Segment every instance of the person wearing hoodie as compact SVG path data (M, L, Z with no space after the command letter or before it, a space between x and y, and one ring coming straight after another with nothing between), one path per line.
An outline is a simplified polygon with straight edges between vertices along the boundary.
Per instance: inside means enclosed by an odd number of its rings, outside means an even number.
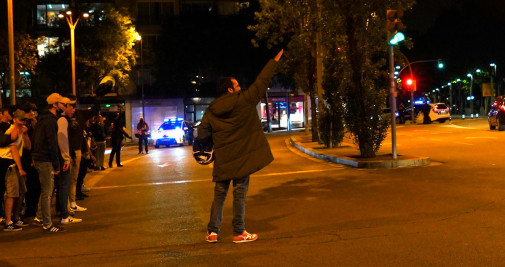
M51 219L51 199L54 183L54 175L60 174L60 165L57 134L58 133L57 116L59 108L59 102L62 97L58 93L53 93L47 97L48 108L40 116L34 131L34 138L32 154L33 163L39 175L41 190L37 213L33 223L42 227L45 232L55 233L63 231L63 228L54 226Z
M223 213L224 204L231 180L233 184L233 242L238 243L255 241L259 235L248 233L245 229L245 200L249 183L249 175L263 168L273 161L273 157L259 118L256 107L264 95L275 72L275 68L283 53L282 49L274 59L270 60L260 73L253 84L246 90L242 91L236 79L231 77L223 78L220 83L218 89L220 96L211 103L206 111L198 128L197 140L207 140L210 135L214 146L214 154L215 158L213 172L213 182L215 182L214 199L211 207L210 218L207 229L206 241L212 243L217 242Z

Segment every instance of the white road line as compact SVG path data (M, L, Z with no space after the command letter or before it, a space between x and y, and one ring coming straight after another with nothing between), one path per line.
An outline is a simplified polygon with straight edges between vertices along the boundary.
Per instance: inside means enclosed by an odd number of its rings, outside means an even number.
M456 144L460 144L472 146L475 144L471 144L462 142L453 142Z
M450 125L444 125L439 127L443 127L454 128L467 129L479 129L477 128L469 127L461 126L452 124Z
M150 183L137 184L123 185L112 186L94 187L91 188L95 189L107 189L118 188L137 187L154 186L158 185L177 184L181 184L201 182L209 182L213 180L210 176L206 179L188 180L180 180L160 182ZM250 175L254 177L279 176L306 173L324 172L329 171L333 171L343 169L345 168L343 167L340 168L322 169L298 171L275 173L262 174Z

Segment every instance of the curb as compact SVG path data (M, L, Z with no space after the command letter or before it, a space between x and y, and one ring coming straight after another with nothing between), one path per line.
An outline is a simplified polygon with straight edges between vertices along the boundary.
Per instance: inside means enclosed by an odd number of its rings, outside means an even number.
M306 148L300 144L291 136L289 140L290 144L294 146L297 149L306 154L316 158L331 162L345 165L357 168L367 168L371 169L378 168L392 168L412 166L424 166L430 164L430 158L426 157L419 157L402 155L398 155L397 159L379 159L375 158L369 159L360 159L348 156L334 156L326 154L316 152L311 149Z

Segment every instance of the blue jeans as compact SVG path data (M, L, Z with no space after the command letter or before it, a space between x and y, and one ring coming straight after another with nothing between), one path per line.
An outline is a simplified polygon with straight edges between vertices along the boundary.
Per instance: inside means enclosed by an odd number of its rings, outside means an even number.
M68 204L68 200L70 188L70 174L72 166L70 166L70 169L66 171L60 171L59 175L55 176L55 183L57 187L56 210L60 212L60 218L65 219L69 217Z
M245 201L248 189L249 181L249 176L244 178L232 180L233 184L233 218L232 222L234 235L241 235L245 229L245 225L244 221L245 215ZM212 232L219 233L220 225L222 220L224 205L230 183L230 180L215 183L214 198L211 208L210 220L208 226L208 233Z
M42 220L45 227L48 227L52 225L51 216L51 197L53 189L54 181L53 167L51 162L42 162L34 161L34 166L38 173L40 182L41 192L38 205L37 213L36 217Z

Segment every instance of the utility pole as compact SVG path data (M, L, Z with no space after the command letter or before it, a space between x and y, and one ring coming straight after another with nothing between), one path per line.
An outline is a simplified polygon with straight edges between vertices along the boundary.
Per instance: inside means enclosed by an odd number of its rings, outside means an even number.
M10 71L9 75L10 93L10 101L11 105L15 105L16 90L15 89L15 79L14 56L14 41L13 18L13 5L12 0L7 0L8 18L8 35L9 57L9 63ZM1 100L0 102L0 107L1 105Z

